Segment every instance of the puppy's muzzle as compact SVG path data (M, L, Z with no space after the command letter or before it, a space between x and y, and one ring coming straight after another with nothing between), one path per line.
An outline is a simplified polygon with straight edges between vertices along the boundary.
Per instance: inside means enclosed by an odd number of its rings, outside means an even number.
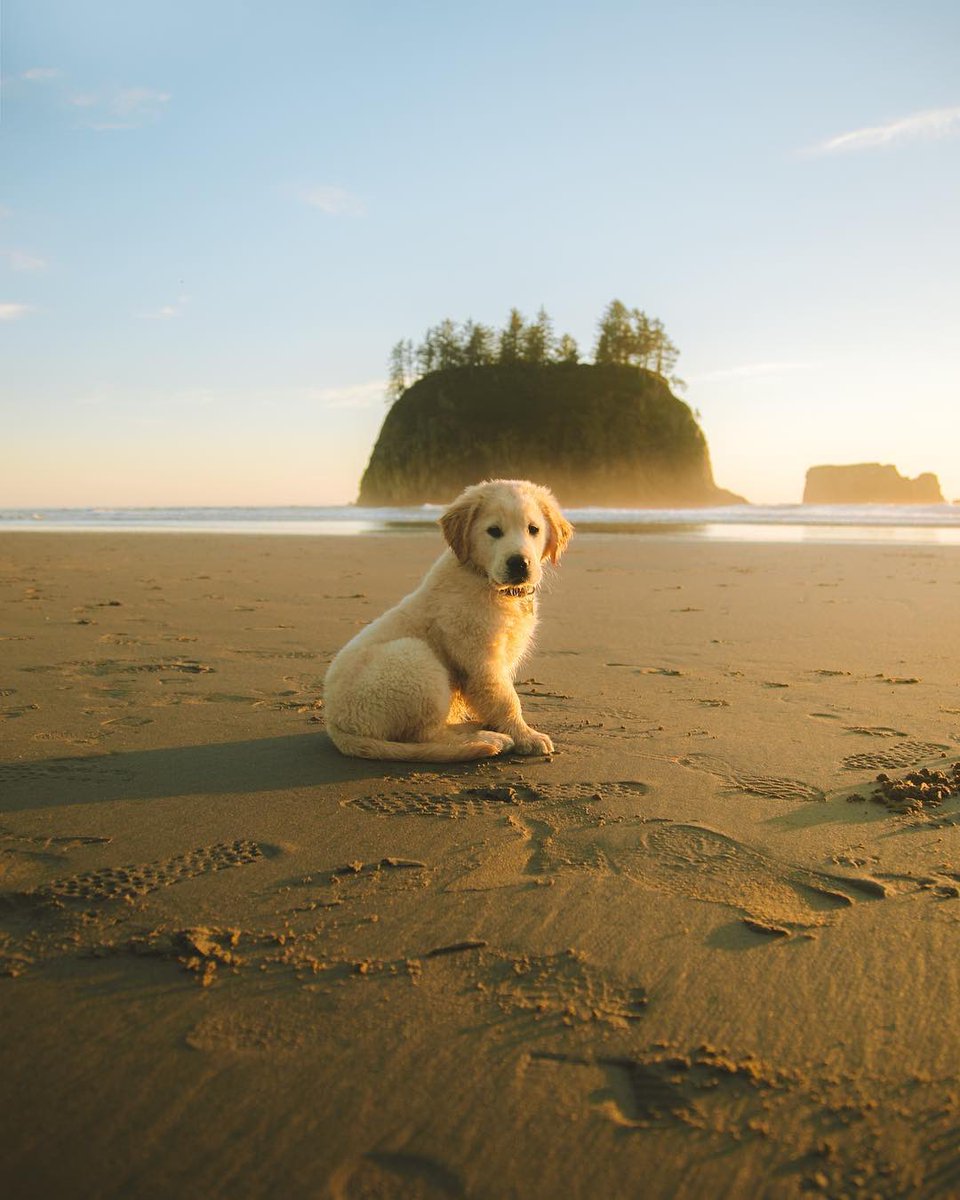
M530 561L527 557L517 554L509 557L505 563L507 575L505 582L509 584L520 584L528 581L530 570Z

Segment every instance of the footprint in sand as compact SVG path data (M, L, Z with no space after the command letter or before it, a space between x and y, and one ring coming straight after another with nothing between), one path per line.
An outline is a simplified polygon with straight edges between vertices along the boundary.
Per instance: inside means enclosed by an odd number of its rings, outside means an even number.
M96 744L96 738L87 737L61 730L38 731L31 735L31 740L35 742L57 742L80 746Z
M190 675L214 673L214 668L194 660L178 658L149 661L132 661L111 659L87 660L62 664L66 674L69 668L74 675L100 677L115 674L156 674L164 672L174 672Z
M59 779L78 784L106 777L117 780L126 781L132 778L129 771L110 762L112 755L94 754L84 756L50 759L32 763L17 763L0 765L0 788L12 788L17 785L30 784L40 780Z
M851 906L857 898L883 899L888 890L877 880L816 871L780 861L707 827L664 822L637 824L601 824L598 818L591 827L540 835L527 869L536 873L552 873L575 869L623 876L646 888L738 910L746 924L757 932L781 936L827 923L833 912Z
M152 707L210 704L237 704L246 703L253 704L258 699L255 695L214 692L172 691L165 689L161 698L150 702Z
M227 868L245 865L279 852L276 848L247 840L238 840L230 844L221 843L196 849L170 858L144 864L100 868L93 871L55 879L32 889L22 895L44 901L82 900L87 902L108 901L131 899L184 880Z
M30 713L36 712L40 710L40 706L34 702L16 707L11 707L0 710L0 720L9 720L18 719ZM0 691L0 695L4 694Z
M639 1128L676 1122L703 1129L705 1106L722 1104L729 1115L734 1100L745 1130L750 1119L759 1117L771 1092L782 1090L788 1085L788 1077L753 1058L735 1060L705 1045L687 1054L666 1050L641 1052L631 1057L584 1056L563 1052L533 1051L530 1061L545 1068L577 1068L587 1078L606 1086L591 1091L590 1101L618 1125Z
M712 775L721 780L729 789L774 800L791 801L823 802L827 799L824 791L812 785L799 780L737 771L725 760L704 754L693 753L680 759L681 765Z
M842 761L843 768L849 770L863 770L896 769L917 765L924 760L942 756L951 749L948 745L907 740L892 746L883 752L855 754L845 757Z
M251 1012L213 1013L200 1020L185 1036L185 1042L192 1049L211 1054L258 1054L269 1056L300 1053L308 1043L311 1031L300 1021L272 1014Z
M597 801L608 798L631 799L645 794L649 790L645 784L633 781L615 782L588 782L556 785L542 784L534 787L525 783L512 783L461 789L451 793L431 795L420 792L381 793L353 798L340 803L346 806L385 816L421 816L457 818L487 814L503 814L512 809L524 806L560 806L579 801Z

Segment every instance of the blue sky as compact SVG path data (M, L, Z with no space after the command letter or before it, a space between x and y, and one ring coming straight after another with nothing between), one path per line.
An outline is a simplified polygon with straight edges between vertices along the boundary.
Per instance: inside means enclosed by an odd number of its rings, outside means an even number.
M960 5L950 2L628 3L278 3L270 7L223 0L5 0L2 11L2 120L0 130L1 505L332 503L352 500L381 421L386 358L392 343L448 317L500 324L513 304L531 316L541 305L590 352L600 311L614 296L661 318L680 349L686 400L701 413L719 483L758 501L798 501L806 468L814 463L877 460L938 473L949 499L960 495Z

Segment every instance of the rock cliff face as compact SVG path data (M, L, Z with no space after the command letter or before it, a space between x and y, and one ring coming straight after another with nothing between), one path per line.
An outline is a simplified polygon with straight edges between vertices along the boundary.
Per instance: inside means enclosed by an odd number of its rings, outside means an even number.
M838 466L827 465L812 467L807 471L803 500L804 504L848 504L871 503L896 504L933 504L944 503L937 476L931 473L924 473L913 479L902 476L895 466L874 463Z
M562 504L636 507L699 506L745 503L743 498L714 485L706 440L689 407L673 395L661 377L634 367L558 364L516 364L452 369L431 373L410 387L389 410L360 485L359 505L446 503L464 487L488 477L529 478L553 488Z

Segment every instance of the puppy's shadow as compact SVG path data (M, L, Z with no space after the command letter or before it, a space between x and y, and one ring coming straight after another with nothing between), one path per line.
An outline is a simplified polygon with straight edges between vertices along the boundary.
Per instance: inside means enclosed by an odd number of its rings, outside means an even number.
M56 806L129 800L146 801L177 796L266 793L369 780L440 769L422 763L404 764L346 758L338 752L324 733L315 733L232 742L48 759L30 762L0 764L0 812L13 812ZM443 774L472 772L476 764L442 764Z

